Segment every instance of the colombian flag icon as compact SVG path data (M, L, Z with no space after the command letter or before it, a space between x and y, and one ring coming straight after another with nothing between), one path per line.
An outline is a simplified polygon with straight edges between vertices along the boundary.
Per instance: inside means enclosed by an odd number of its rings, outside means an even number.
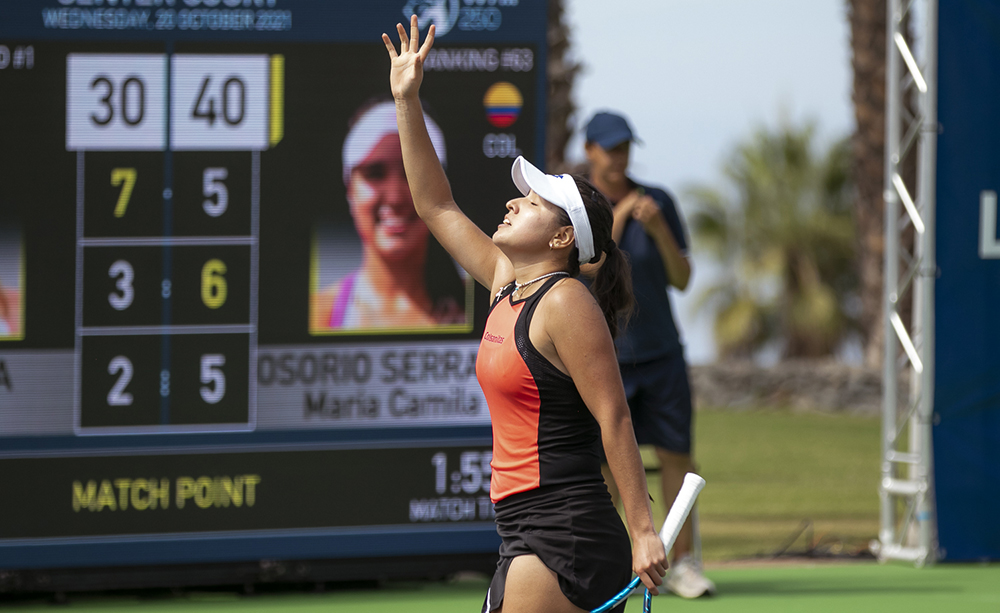
M497 82L488 89L484 97L484 103L488 121L497 128L506 128L516 122L522 107L523 99L520 91L512 84L508 82Z

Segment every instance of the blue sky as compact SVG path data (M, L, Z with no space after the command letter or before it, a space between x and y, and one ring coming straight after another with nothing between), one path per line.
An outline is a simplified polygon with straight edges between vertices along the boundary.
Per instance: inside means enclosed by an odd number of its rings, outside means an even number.
M679 197L683 215L690 215L690 205L683 197L684 189L696 183L720 182L720 168L729 151L757 126L810 120L816 122L821 146L852 132L850 45L845 0L571 0L567 0L567 19L572 29L572 55L585 66L576 83L577 125L581 126L596 110L615 109L627 114L644 145L633 149L631 172L638 180L666 187ZM712 278L711 264L695 251L693 283L684 294L674 294L675 306L691 363L705 363L715 358L710 317L692 314L694 299ZM582 141L578 136L570 143L566 154L572 159L582 159Z

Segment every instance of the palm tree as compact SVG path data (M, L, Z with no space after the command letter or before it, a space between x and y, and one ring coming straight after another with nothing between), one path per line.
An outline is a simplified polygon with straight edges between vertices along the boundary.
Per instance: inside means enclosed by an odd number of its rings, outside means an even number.
M856 291L854 227L849 177L850 151L847 141L838 142L819 158L813 153L814 126L794 127L786 125L773 132L761 127L735 150L723 171L731 189L725 191L701 185L688 191L698 208L691 221L696 247L710 253L724 268L723 278L699 297L703 307L716 309L714 327L721 357L749 357L769 343L781 342L783 357L816 357L832 354L855 324L846 299Z
M884 173L886 101L887 0L848 0L847 4L851 33L853 80L853 98L856 127L851 141L853 156L852 181L856 189L855 217L857 233L857 257L860 305L860 328L864 339L866 364L873 368L881 367L883 352L883 279L885 226L883 191L885 184ZM917 156L912 152L900 164L900 174L907 185L914 186ZM916 116L917 102L911 89L904 99L910 112L903 125L904 133ZM911 303L908 295L900 297L900 314L904 321L909 322ZM904 16L901 30L912 48L911 20L908 11ZM902 247L912 252L914 238L911 227L901 237Z
M564 0L550 0L548 7L548 56L547 63L548 95L547 99L546 170L551 173L566 171L565 148L573 132L570 120L577 109L572 99L572 91L576 75L580 68L580 64L566 59L566 53L570 46L570 30L564 22Z
M861 315L860 319L865 341L865 362L872 367L880 366L882 358L883 331L882 312L884 245L884 203L883 199L886 86L886 45L887 11L886 0L848 0L848 16L850 21L853 77L853 98L856 127L852 140L854 163L852 169L853 182L856 188L856 202L855 217L857 226L858 246L857 259L860 290Z

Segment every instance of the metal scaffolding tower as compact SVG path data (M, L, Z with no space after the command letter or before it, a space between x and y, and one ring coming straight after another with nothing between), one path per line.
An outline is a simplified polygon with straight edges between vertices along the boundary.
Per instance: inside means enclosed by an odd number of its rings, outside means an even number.
M884 361L881 482L879 487L881 508L879 540L872 544L881 562L890 559L913 561L918 566L935 561L937 550L931 435L934 389L934 284L937 271L935 249L935 214L937 119L937 0L923 0L923 18L917 35L922 44L923 66L918 63L904 31L917 0L888 0L885 177ZM902 168L909 155L917 155L916 180L907 186ZM913 301L908 324L903 307L907 298ZM900 378L909 375L909 388L900 390ZM912 249L907 245L912 226ZM916 103L915 114L908 103Z

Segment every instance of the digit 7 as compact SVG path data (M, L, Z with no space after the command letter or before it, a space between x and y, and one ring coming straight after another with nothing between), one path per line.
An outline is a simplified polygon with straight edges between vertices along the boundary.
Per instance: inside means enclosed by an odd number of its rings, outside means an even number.
M120 218L124 216L137 178L137 172L135 168L114 168L111 173L111 182L112 186L117 186L121 185L122 189L115 207L114 214L115 218Z

